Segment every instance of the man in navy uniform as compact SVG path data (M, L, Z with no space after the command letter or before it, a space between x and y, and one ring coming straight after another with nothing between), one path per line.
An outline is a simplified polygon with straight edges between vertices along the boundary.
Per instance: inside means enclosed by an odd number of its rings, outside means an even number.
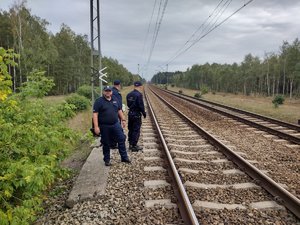
M122 108L122 96L120 92L121 87L121 83L120 80L115 80L113 84L115 85L112 87L112 91L113 97L114 95L117 99L119 103L121 110Z
M112 93L114 97L118 100L119 106L122 110L122 96L120 92L121 87L121 83L120 80L116 80L113 82L114 86L112 88ZM117 149L117 144L116 140L112 140L110 147L112 149Z
M144 118L146 118L146 114L144 105L143 101L143 97L142 93L143 89L142 83L140 81L136 81L135 83L134 81L134 90L129 93L126 97L127 103L128 108L129 106L128 119L128 139L130 147L130 151L136 152L143 149L139 146L137 144L139 139L142 122L141 116L143 115Z
M126 121L117 99L112 95L112 88L109 86L105 86L103 89L103 96L97 99L94 104L93 109L93 116L94 130L97 135L101 134L101 141L103 149L104 161L106 166L111 166L110 157L110 145L113 138L115 138L118 144L118 148L121 158L121 162L131 163L128 157L126 149L125 142L126 138L123 132L123 128L126 126ZM122 128L119 121L120 118L122 125Z

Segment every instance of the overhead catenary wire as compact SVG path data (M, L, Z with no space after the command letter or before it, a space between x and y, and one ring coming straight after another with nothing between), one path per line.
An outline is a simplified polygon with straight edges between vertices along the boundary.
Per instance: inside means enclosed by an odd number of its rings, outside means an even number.
M147 30L144 41L143 46L143 47L140 59L142 59L142 57L143 57L146 45L146 41L147 42L150 31L151 24L153 19L154 14L157 2L157 0L155 0L153 7L152 13L150 19Z
M150 63L153 52L157 39L159 31L161 26L162 20L164 16L168 2L168 0L165 0L162 10L161 11L161 7L163 0L161 0L160 3L160 5L158 11L156 22L154 30L151 44L149 53L148 58L146 65L146 70L147 72Z
M182 47L178 49L170 59L171 59L183 50L188 43L191 42L191 41L193 38L201 29L209 19L211 19L221 4L224 0L221 0L213 11L205 20L194 32L184 44Z
M179 52L174 56L171 57L167 62L162 65L166 65L169 64L172 62L181 55L185 53L186 52L197 43L202 39L205 37L214 30L220 26L224 23L234 15L249 4L254 0L250 0L244 4L236 10L231 14L221 21L221 22L217 24L216 25L217 21L214 22L213 26L211 26L211 28L202 35L200 36L195 40L187 47ZM228 5L228 3L226 7L227 9Z

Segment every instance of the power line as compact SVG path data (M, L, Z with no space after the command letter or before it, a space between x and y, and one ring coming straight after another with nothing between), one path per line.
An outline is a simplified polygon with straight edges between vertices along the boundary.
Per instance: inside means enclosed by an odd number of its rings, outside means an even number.
M169 59L171 59L175 56L181 51L183 51L181 50L185 48L185 47L199 31L205 24L213 15L217 9L218 9L220 5L224 0L221 0L214 10L213 11L206 19L196 30L189 38L182 47L177 50L174 54L174 56Z
M147 42L150 31L150 29L153 17L154 14L157 1L158 0L155 0L151 16L148 26L147 32L145 37L143 46L142 53L140 59L143 57L145 49L146 43Z
M164 5L162 11L161 9L162 1L164 0L161 0L160 3L158 12L156 22L154 31L152 41L148 58L146 66L146 70L147 70L151 59L152 55L157 39L160 28L165 12L168 2L168 0L165 0Z
M219 23L216 25L215 25L217 22L219 18L218 18L207 32L199 37L194 41L186 48L183 50L179 52L174 56L168 60L166 64L170 64L172 62L181 55L185 53L187 51L202 39L214 30L220 26L224 23L234 15L249 4L254 0L249 0L248 2L243 5L227 17ZM228 0L227 3L226 7L223 11L222 14L223 14L226 8L227 8L231 1L228 4Z

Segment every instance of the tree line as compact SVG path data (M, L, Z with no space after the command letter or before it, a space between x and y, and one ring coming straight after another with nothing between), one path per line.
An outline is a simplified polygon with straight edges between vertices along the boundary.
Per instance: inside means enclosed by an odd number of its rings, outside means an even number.
M18 53L19 57L14 59L19 66L9 66L8 70L12 77L12 88L14 92L18 91L22 84L27 81L28 75L33 71L45 71L46 76L53 79L55 85L49 94L65 94L76 91L79 86L91 83L91 70L90 66L91 50L87 35L76 34L73 30L65 24L62 24L59 33L53 34L46 29L49 24L46 20L31 14L30 10L26 5L26 1L23 1L19 4L15 4L7 11L0 11L0 47L7 49L13 49L15 53ZM115 79L120 79L123 85L131 85L134 80L140 79L140 77L130 72L121 64L116 60L109 57L102 57L102 66L107 67L108 79L110 83ZM95 86L99 85L99 80L95 78Z
M166 72L160 72L154 75L151 81L152 83L163 84L173 84L177 86L199 90L204 87L209 89L214 92L242 93L246 95L253 94L255 95L274 96L279 94L291 97L300 97L300 40L297 38L291 43L284 41L280 47L278 53L266 53L263 59L260 58L251 54L247 54L244 59L240 64L236 63L228 64L207 63L203 65L194 65L186 71Z

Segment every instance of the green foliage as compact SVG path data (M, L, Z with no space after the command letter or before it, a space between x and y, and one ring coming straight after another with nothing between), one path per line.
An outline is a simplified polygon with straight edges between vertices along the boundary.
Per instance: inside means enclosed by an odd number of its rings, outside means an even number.
M278 95L274 97L272 101L272 103L273 103L275 108L278 108L278 106L284 103L285 99L283 95Z
M19 95L13 95L0 103L0 129L1 131L0 140L0 218L1 224L28 224L35 220L35 216L37 211L41 210L40 206L43 192L54 182L56 178L65 176L69 173L60 168L59 164L70 152L75 142L79 141L79 136L65 126L64 120L74 115L75 106L65 103L58 106L49 106L40 99L32 98L19 98ZM29 85L25 90L39 88L39 85ZM36 89L29 93L40 93Z
M183 94L183 91L181 90L178 91L179 94Z
M205 84L202 88L201 86L201 95L207 94L209 90L209 89Z
M71 28L63 23L59 31L54 35L47 30L48 22L44 19L37 16L33 15L27 5L26 1L23 0L13 5L8 12L0 10L0 28L1 32L0 39L0 45L12 48L21 55L20 60L20 67L15 69L17 75L14 81L17 88L21 87L23 82L27 80L27 75L35 69L47 71L45 76L53 78L55 85L50 94L66 94L75 92L81 86L85 84L90 84L91 77L90 64L90 53L91 51L88 36L84 35L76 34ZM108 81L110 83L115 79L120 79L123 85L131 85L139 76L131 73L121 64L117 60L103 56L102 61L103 67L107 67ZM95 77L95 86L99 86L99 80ZM95 60L95 68L99 68L98 60ZM21 28L22 32L18 32Z
M82 85L84 86L80 86L77 90L76 93L87 98L88 99L92 99L92 87L87 85Z
M199 99L200 98L202 97L201 93L197 92L199 93L195 93L194 96L194 97Z
M57 110L55 110L57 114L60 114L59 117L67 119L67 118L71 118L75 116L76 115L75 110L76 112L76 106L74 104L64 103L65 104L61 104L56 107Z
M52 79L49 79L45 77L45 72L43 71L36 71L36 70L32 72L27 76L28 81L23 83L21 89L20 87L21 91L20 95L23 99L27 97L32 97L41 98L45 96L51 89L55 84L54 83Z
M9 73L8 72L7 68L9 65L16 66L16 63L14 62L14 58L19 56L17 54L13 53L13 51L12 49L6 50L4 48L0 47L0 102L6 99L8 96L13 91L11 90L12 84L11 77Z
M79 111L87 109L90 104L90 102L86 97L79 95L75 93L73 94L71 94L66 100L67 103L70 104L71 104L75 106L77 111Z

